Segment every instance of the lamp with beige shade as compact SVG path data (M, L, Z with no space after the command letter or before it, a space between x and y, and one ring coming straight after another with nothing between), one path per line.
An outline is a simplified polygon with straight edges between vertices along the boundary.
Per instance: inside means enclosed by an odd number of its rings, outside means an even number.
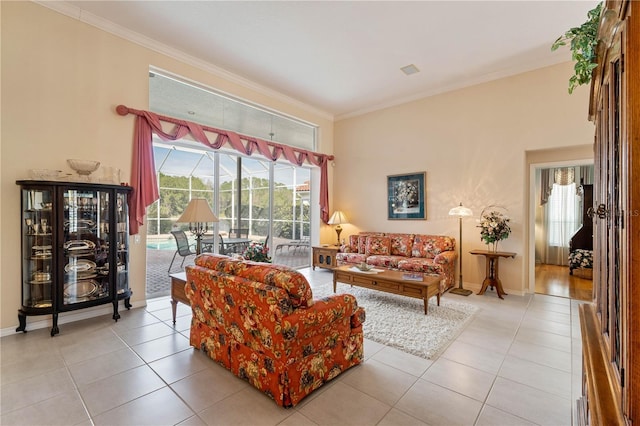
M190 201L186 209L177 221L179 223L189 223L189 230L196 238L196 254L200 254L202 246L201 241L202 237L208 230L208 223L213 222L218 222L219 220L212 211L206 199L202 198L193 198Z
M335 228L337 235L337 241L336 245L340 246L340 236L342 229L341 224L347 224L348 220L343 212L336 210L333 214L327 223L331 225L337 225Z

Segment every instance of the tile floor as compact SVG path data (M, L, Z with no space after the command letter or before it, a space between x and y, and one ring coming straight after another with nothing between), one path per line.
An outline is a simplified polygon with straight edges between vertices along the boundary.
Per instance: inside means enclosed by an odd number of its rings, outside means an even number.
M268 398L188 345L190 309L179 303L177 324L172 326L169 298L151 299L147 307L124 312L117 324L107 316L60 325L60 335L50 338L48 328L7 336L1 339L1 370L0 425L416 425L571 425L576 399L580 395L581 345L577 307L580 302L562 298L538 295L521 297L509 294L503 302L491 291L482 296L460 296L447 294L443 297L471 302L481 308L473 320L437 359L427 360L369 341L365 341L365 362L341 375L312 394L293 409L281 409ZM303 269L313 286L330 285L332 277L330 271Z

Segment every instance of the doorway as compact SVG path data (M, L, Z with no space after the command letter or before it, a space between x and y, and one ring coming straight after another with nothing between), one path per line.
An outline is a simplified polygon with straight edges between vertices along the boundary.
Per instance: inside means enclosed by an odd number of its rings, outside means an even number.
M576 195L576 202L581 203L580 190L580 168L588 167L593 168L593 158L581 158L580 152L588 153L593 156L592 146L586 144L583 148L573 148L528 152L527 157L530 169L529 184L530 193L528 214L529 218L528 261L529 292L581 300L592 300L592 276L585 270L575 270L570 274L568 263L568 241L582 224L582 214L574 224L571 217L579 213L555 212L555 217L549 213L549 206L545 206L541 196L541 178L542 170L546 170L546 176L551 175L549 188L555 181L554 171L572 169L574 173L573 181L576 185L560 188L556 187L556 197L562 194L570 199L572 192ZM550 227L549 219L556 219L560 217L562 223L554 223ZM576 209L582 210L582 203Z
M554 167L537 167L535 171L536 180L535 251L535 293L584 300L592 300L592 269L570 269L569 255L572 248L593 251L593 235L592 222L584 213L592 202L593 164L582 165L565 164Z

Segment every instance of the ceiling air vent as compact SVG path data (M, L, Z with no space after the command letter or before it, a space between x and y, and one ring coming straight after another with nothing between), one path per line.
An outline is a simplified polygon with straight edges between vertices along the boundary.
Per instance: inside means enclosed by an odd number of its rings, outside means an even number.
M414 64L410 64L399 69L406 75L411 75L420 72L420 71Z

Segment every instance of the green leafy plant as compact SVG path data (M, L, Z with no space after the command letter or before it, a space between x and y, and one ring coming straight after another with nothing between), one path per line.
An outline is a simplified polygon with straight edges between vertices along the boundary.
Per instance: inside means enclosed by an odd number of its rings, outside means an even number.
M596 60L597 35L600 17L603 4L599 3L596 7L588 12L588 20L580 26L569 29L552 44L551 49L553 51L557 50L560 46L565 46L569 41L572 54L572 58L575 62L574 68L575 73L569 80L569 86L568 91L570 95L577 86L590 83L593 71L597 66Z

